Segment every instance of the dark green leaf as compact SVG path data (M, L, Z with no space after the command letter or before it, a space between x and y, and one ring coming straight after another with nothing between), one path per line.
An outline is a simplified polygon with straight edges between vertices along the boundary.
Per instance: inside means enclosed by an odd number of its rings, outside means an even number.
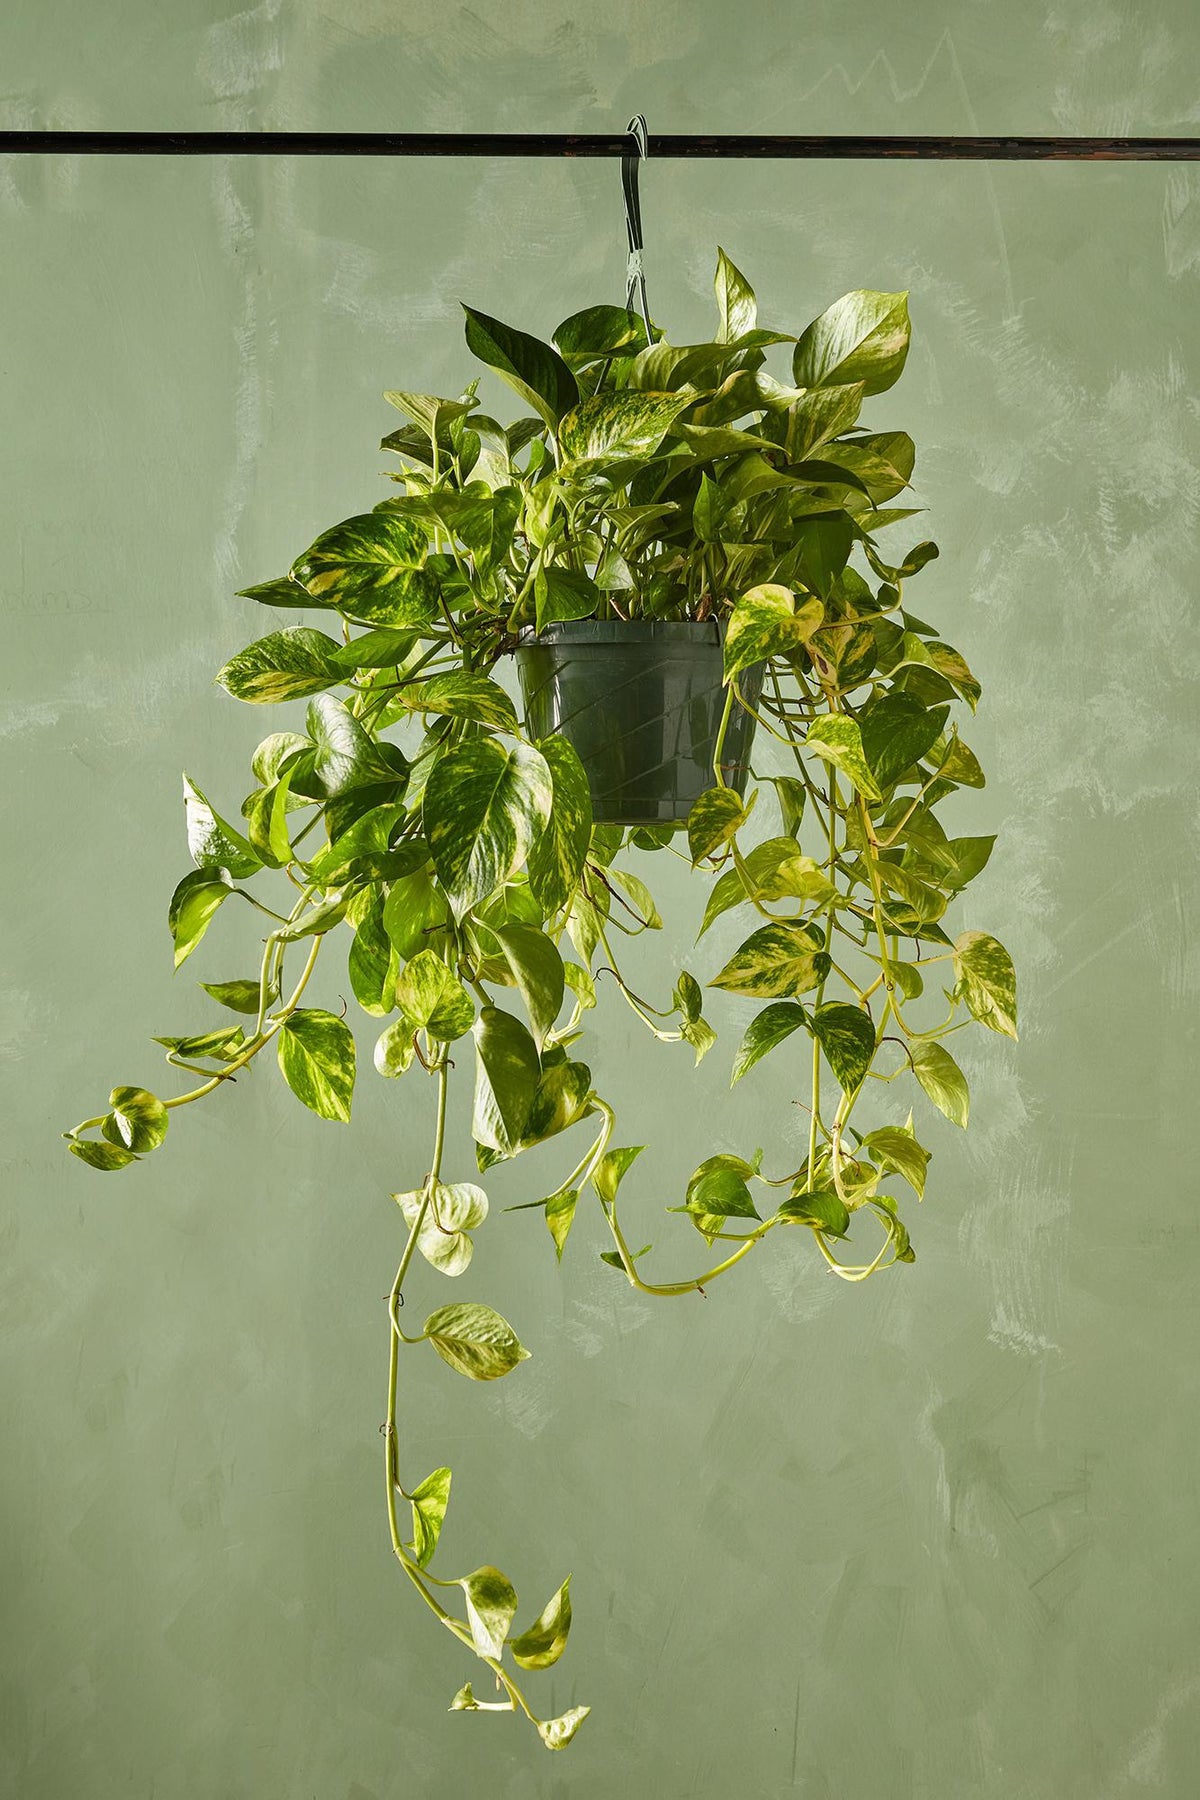
M693 1023L700 1018L703 1004L703 995L699 984L689 972L684 970L680 975L675 986L673 997L676 1005L686 1022Z
M948 713L948 707L926 708L918 700L902 692L892 691L871 701L858 717L862 748L879 789L888 789L926 755L941 733Z
M685 1209L694 1214L714 1218L743 1217L758 1220L760 1216L755 1207L743 1171L750 1168L740 1159L719 1155L708 1159L695 1171L688 1184Z
M839 1084L847 1094L854 1094L860 1086L873 1059L876 1046L876 1030L870 1015L856 1006L838 1002L830 1002L817 1008L812 1015L811 1027Z
M692 520L696 535L703 543L720 543L724 525L732 509L732 503L726 500L718 483L706 473L702 476L693 506Z
M527 1010L539 1053L562 1007L565 985L564 966L556 944L541 930L534 926L514 924L494 931Z
M337 658L340 667L349 674L366 669L372 670L399 667L405 664L419 640L419 633L407 632L388 627L382 627L366 631L359 636L352 638L338 649Z
M851 464L853 459L843 453L852 447L843 442L834 447L840 459L836 462L825 459L803 459L792 464L789 472L795 477L808 483L823 487L848 487L865 496L870 501L873 492Z
M579 389L570 369L556 351L542 341L464 305L466 341L471 353L499 374L553 429L564 414L579 401Z
M955 870L952 885L957 889L963 888L981 872L988 862L996 840L994 835L973 837L960 837L949 840L947 847L955 860Z
M865 554L875 572L884 580L894 583L910 578L939 555L938 545L927 541L915 546L903 559L899 565L890 565L883 561L869 542L864 544Z
M591 1092L591 1072L587 1065L579 1061L566 1060L545 1068L541 1076L524 1125L520 1147L524 1148L544 1141L572 1125L588 1111Z
M797 519L792 527L796 549L796 570L803 584L825 600L830 599L847 563L856 535L853 522L843 511L825 515Z
M600 1251L601 1260L623 1274L627 1274L625 1263L618 1251ZM651 1249L652 1245L648 1244L630 1253L630 1261L634 1263Z
M379 891L373 891L364 899L356 896L348 915L356 927L348 958L348 973L355 997L364 1010L374 1016L383 1016L392 1011L399 960L389 939L383 922L384 903Z
M595 581L585 573L556 565L550 565L538 571L534 584L537 631L542 631L549 623L585 618L596 611L600 598L600 590Z
M476 1045L476 1075L472 1132L475 1142L507 1158L519 1149L542 1074L535 1041L521 1020L497 1007L483 1006L473 1028Z
M326 803L325 816L329 824L331 842L313 855L308 867L313 882L327 888L362 879L374 882L399 879L428 862L428 847L422 840L402 839L392 841L406 817L405 807L393 800L365 806L361 814L344 822L344 796ZM375 783L346 790L349 796L374 797Z
M845 1204L833 1190L826 1189L809 1192L794 1193L778 1208L778 1216L786 1220L804 1224L839 1238L844 1237L849 1229L850 1216Z
M731 1086L742 1078L758 1061L799 1028L807 1023L805 1008L795 1002L784 1000L765 1007L748 1026L734 1059L731 1080Z
M573 314L558 327L552 336L554 344L565 359L582 364L593 360L610 358L615 355L635 353L646 345L647 340L644 323L638 315L613 305L598 305Z

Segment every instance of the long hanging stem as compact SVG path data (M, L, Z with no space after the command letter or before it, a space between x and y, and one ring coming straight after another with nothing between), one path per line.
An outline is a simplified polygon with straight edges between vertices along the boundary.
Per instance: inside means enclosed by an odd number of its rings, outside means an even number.
M540 1722L531 1710L520 1689L497 1658L481 1654L469 1627L444 1609L427 1584L426 1574L404 1546L397 1516L398 1469L397 1432L399 1348L402 1337L396 1317L403 1286L414 1255L420 1232L440 1178L445 1139L448 1085L448 1053L444 1050L434 1070L439 1082L433 1153L419 1209L411 1226L388 1299L389 1331L389 1355L386 1421L384 1427L387 1516L393 1552L417 1592L441 1624L485 1662L509 1696L509 1709L519 1709L536 1725ZM422 1340L404 1338L410 1343Z

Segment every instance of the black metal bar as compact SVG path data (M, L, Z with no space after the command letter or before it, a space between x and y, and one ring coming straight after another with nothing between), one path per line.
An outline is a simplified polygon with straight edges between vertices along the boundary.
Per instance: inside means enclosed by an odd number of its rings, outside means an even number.
M267 131L97 131L1 130L0 154L55 154L203 156L211 155L535 157L619 157L628 147L628 134L434 134ZM1175 162L1200 160L1200 138L1149 137L757 136L650 135L648 152L652 158L717 158L847 160L1110 161Z

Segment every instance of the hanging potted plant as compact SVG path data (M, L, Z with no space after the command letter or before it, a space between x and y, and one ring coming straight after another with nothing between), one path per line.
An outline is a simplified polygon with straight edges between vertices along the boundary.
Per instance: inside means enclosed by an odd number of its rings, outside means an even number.
M395 1433L398 1359L420 1345L475 1381L508 1377L528 1355L514 1327L481 1300L442 1302L410 1333L399 1311L417 1257L438 1276L462 1277L489 1203L476 1175L582 1127L582 1144L530 1189L560 1261L585 1194L611 1240L604 1259L640 1293L695 1295L782 1231L806 1230L823 1264L849 1282L913 1258L900 1196L923 1193L929 1156L912 1121L914 1101L967 1125L968 1085L945 1040L973 1021L1015 1037L1015 974L1002 945L978 929L946 930L946 913L988 859L993 838L946 834L938 803L985 778L958 725L981 691L965 659L907 606L906 583L938 553L928 542L890 560L878 545L914 467L910 438L859 426L863 400L897 380L910 344L905 295L848 293L798 335L760 328L750 284L719 252L715 339L675 347L621 307L597 306L565 320L548 344L468 309L467 347L514 388L531 410L506 426L482 411L473 383L457 399L390 393L406 422L383 441L400 459L395 495L322 533L284 576L245 591L250 600L321 619L273 631L231 657L217 678L232 697L256 705L307 701L306 714L267 734L250 758L255 784L233 817L184 776L190 869L168 907L177 967L194 954L221 906L251 904L267 921L259 972L203 982L224 1021L158 1040L195 1084L165 1100L140 1085L114 1088L106 1111L66 1133L72 1153L98 1170L120 1170L163 1144L174 1111L220 1090L270 1046L292 1093L322 1118L348 1123L356 1077L356 1040L346 1020L304 1000L318 955L341 943L350 990L377 1032L372 1060L385 1079L416 1072L433 1086L429 1167L407 1171L396 1196L403 1242L388 1304L387 1518L395 1558L432 1613L495 1678L495 1698L460 1689L452 1708L523 1712L550 1749L568 1744L588 1708L542 1720L525 1697L523 1672L548 1668L564 1651L572 1615L567 1581L516 1634L517 1595L494 1565L451 1576L433 1568L452 1475L402 1468ZM764 1156L706 1155L674 1207L701 1241L700 1267L665 1280L626 1225L620 1188L641 1148L618 1144L613 1109L594 1086L581 1039L601 971L660 1043L687 1043L698 1062L716 1042L704 994L751 996L763 1003L732 1055L734 1083L770 1053L789 1060L808 1128L795 1151L786 1130ZM745 939L721 967L668 968L653 999L634 991L622 974L618 938L662 924L645 875L650 854L683 856L709 888L701 935L730 910L744 919ZM476 1170L445 1166L447 1110L469 1067ZM510 654L517 659L524 711L495 676ZM786 768L747 781L756 742ZM767 354L786 346L787 380L768 372Z

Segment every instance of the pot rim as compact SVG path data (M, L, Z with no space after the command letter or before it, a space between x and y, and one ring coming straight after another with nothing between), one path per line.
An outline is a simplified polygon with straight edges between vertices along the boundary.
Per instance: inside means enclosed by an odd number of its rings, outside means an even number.
M719 647L724 640L719 620L691 621L667 620L601 620L589 619L551 622L540 630L528 626L521 628L517 635L517 648L568 642L575 644L616 645L677 643L697 647Z

